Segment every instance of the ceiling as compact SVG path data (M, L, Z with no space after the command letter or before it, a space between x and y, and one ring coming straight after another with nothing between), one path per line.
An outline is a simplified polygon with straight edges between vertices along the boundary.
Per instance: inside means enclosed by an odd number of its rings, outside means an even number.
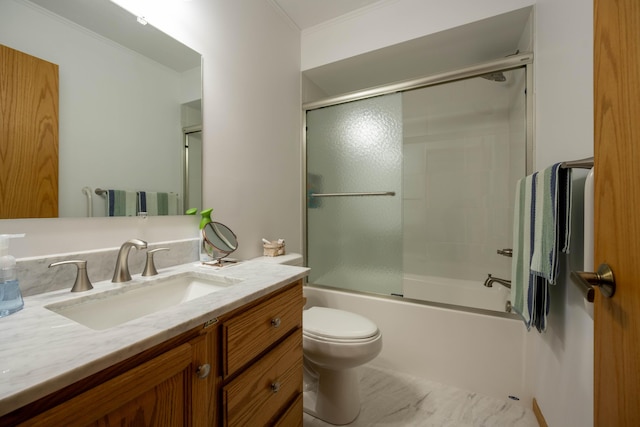
M374 5L388 2L390 0L273 0L282 10L296 25L299 29L303 30L321 23L355 11L364 8Z
M136 17L126 10L111 1L89 0L29 0L33 3L82 27L135 51L179 72L190 70L201 65L201 55L174 39L150 25L142 25L136 21Z

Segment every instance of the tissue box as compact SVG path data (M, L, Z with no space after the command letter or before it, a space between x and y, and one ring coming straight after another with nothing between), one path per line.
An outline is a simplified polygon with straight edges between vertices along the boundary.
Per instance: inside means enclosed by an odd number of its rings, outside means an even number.
M278 256L285 255L285 244L283 243L272 242L268 244L263 242L263 255L265 256L274 257Z

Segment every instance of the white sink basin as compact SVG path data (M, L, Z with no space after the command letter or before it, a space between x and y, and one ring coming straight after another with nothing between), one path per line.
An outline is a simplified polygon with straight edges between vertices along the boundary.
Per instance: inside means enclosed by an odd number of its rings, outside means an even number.
M104 330L144 316L224 289L241 280L222 276L204 278L192 273L184 273L176 276L145 281L133 284L124 283L120 288L46 306L45 308L83 325L95 330Z

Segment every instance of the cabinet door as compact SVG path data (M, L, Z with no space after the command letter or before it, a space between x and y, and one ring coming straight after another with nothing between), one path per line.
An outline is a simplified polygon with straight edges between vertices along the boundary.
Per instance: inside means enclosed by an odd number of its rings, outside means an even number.
M217 375L212 358L211 345L212 335L207 334L189 342L193 346L192 359L192 381L190 405L191 409L191 425L194 427L204 427L212 425L212 421L214 418L214 413L217 402L215 398L216 394L214 390L216 386L215 381Z
M154 426L189 426L196 415L191 412L190 403L191 396L193 347L189 342L165 353L72 399L33 418L20 425L29 426L113 426L117 425Z

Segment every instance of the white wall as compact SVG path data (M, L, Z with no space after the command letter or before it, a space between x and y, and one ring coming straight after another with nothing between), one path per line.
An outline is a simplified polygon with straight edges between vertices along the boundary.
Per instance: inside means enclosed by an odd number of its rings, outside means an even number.
M302 45L302 70L309 69L352 56L526 6L535 4L534 20L535 88L535 169L544 168L555 162L591 156L593 151L592 48L592 3L579 0L549 0L527 1L494 0L480 3L468 0L458 0L446 3L420 0L400 0L386 3L363 14L321 25L303 32ZM534 331L526 334L527 367L522 374L527 383L526 387L537 400L550 426L587 426L593 424L592 407L593 337L592 322L578 292L568 279L568 269L565 265L562 278L553 290L549 330L543 336ZM405 340L408 351L429 351L428 343L416 350L416 340ZM579 248L572 248L573 255L563 263L579 264ZM515 343L515 351L519 351L523 343Z
M148 2L149 10L145 15L151 23L203 54L204 96L204 205L213 208L213 218L228 225L238 235L239 249L235 255L246 258L262 255L261 238L285 238L288 251L300 252L302 219L300 100L300 38L298 30L291 27L268 2L255 0L183 2L165 1Z
M300 121L300 35L266 1L244 0L229 1L223 0L180 2L166 1L147 2L145 13L149 22L204 55L203 76L204 107L205 205L214 208L214 218L229 225L239 237L238 257L251 258L262 254L260 238L285 238L290 251L301 251ZM143 218L129 218L30 220L0 220L0 233L28 232L27 238L12 242L12 252L17 258L118 246L127 239L137 237L153 242L197 237L198 219L194 217Z
M536 157L536 169L544 168L558 161L584 158L593 155L593 6L591 1L573 0L539 0L535 9L535 31ZM551 313L548 330L545 335L529 334L534 356L530 361L533 392L550 426L593 426L593 322L584 306L581 294L569 279L567 262L575 268L581 268L581 249L577 238L572 240L571 256L564 260L563 279L552 291Z

